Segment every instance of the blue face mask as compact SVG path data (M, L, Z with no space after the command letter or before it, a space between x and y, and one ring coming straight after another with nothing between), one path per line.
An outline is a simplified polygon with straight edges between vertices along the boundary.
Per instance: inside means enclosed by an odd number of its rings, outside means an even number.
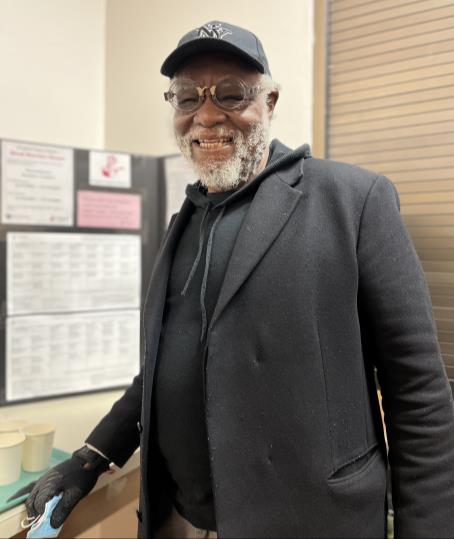
M63 527L61 526L57 529L53 528L50 523L50 518L55 507L62 497L62 494L54 497L46 503L44 513L32 519L32 521L26 524L22 521L22 528L30 528L27 534L27 539L56 538ZM32 518L30 517L24 520L29 520Z

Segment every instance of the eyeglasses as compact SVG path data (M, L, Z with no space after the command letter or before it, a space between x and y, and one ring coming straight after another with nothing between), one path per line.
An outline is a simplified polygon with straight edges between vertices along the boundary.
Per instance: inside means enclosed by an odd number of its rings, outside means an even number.
M197 111L205 101L206 97L206 91L208 90L213 103L221 109L227 111L232 111L244 109L263 89L261 85L249 86L239 78L230 76L222 79L216 84L209 87L200 87L193 81L189 79L178 79L173 82L168 91L164 93L165 100L169 102L176 110L188 114Z

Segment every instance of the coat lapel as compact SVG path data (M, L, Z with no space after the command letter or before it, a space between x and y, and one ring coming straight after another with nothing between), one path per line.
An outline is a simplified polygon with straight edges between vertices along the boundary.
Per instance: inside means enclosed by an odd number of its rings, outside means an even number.
M302 195L302 192L291 187L301 176L294 172L288 177L285 172L279 174L275 173L268 178L263 180L252 201L250 209L245 217L237 237L227 268L224 280L214 312L211 320L210 329L242 284L260 261L288 220L297 203Z
M143 508L143 528L150 531L152 518L150 505L146 502L150 486L148 486L150 463L147 457L151 454L150 443L152 408L152 395L153 381L165 302L168 282L173 255L178 241L191 215L193 207L190 201L186 199L179 213L170 221L167 233L157 254L146 296L143 312L143 321L145 337L145 349L143 371L143 385L144 389L142 393L142 406L141 419L144 430L141 440L141 495L145 502ZM144 537L149 535L146 531Z
M226 273L212 318L210 328L225 308L242 284L260 261L286 223L303 193L298 189L292 187L303 175L304 160L301 160L301 168L296 172L293 165L288 168L272 174L262 181L252 201L239 232L227 267ZM178 240L183 232L193 212L193 202L186 198L179 213L169 227L169 231L157 256L156 264L152 273L144 310L144 321L146 340L146 367L151 369L150 375L153 376L165 302L168 280L173 256ZM153 301L146 301L151 297Z
M169 229L166 237L156 258L156 262L150 280L144 308L144 324L146 340L146 367L151 369L153 373L161 326L166 296L167 286L173 256L178 240L183 232L192 213L193 209L193 204L189 199L185 199L180 211L169 225Z

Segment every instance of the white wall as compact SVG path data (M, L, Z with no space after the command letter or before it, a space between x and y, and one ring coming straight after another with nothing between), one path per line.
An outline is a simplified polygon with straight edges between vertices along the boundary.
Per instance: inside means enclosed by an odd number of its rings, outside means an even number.
M162 61L173 49L183 33L212 19L225 20L253 30L263 42L274 78L283 85L271 133L292 147L310 140L312 129L313 17L313 0L283 0L279 3L269 0L230 0L226 3L207 4L197 10L191 2L160 0L0 0L0 138L13 138L81 147L107 148L157 155L177 152L171 129L172 112L161 96L168 86L167 79L158 73Z
M312 126L313 23L313 0L284 0L277 2L270 0L230 0L226 2L201 3L161 0L108 0L106 22L106 122L105 143L108 148L157 155L178 152L173 140L171 125L172 112L169 105L164 102L162 94L168 87L168 80L159 74L160 65L166 56L174 49L179 38L189 30L213 19L223 20L249 29L258 35L264 46L273 76L282 86L281 97L276 110L272 134L291 146L295 147L311 140Z
M0 138L13 138L83 147L104 147L105 0L0 0Z

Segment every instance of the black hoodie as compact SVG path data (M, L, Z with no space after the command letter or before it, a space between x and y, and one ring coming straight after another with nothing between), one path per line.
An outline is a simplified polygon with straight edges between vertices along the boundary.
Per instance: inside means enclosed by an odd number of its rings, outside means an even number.
M198 528L216 530L216 525L210 474L210 462L206 431L203 386L203 354L207 328L217 300L232 249L243 220L261 181L274 171L302 158L308 146L292 151L277 140L272 140L266 168L252 181L240 188L229 192L209 193L197 182L186 187L186 195L194 205L194 211L180 239L174 255L168 286L165 310L159 348L155 382L154 401L158 444L174 483L169 486L169 493L178 512Z

